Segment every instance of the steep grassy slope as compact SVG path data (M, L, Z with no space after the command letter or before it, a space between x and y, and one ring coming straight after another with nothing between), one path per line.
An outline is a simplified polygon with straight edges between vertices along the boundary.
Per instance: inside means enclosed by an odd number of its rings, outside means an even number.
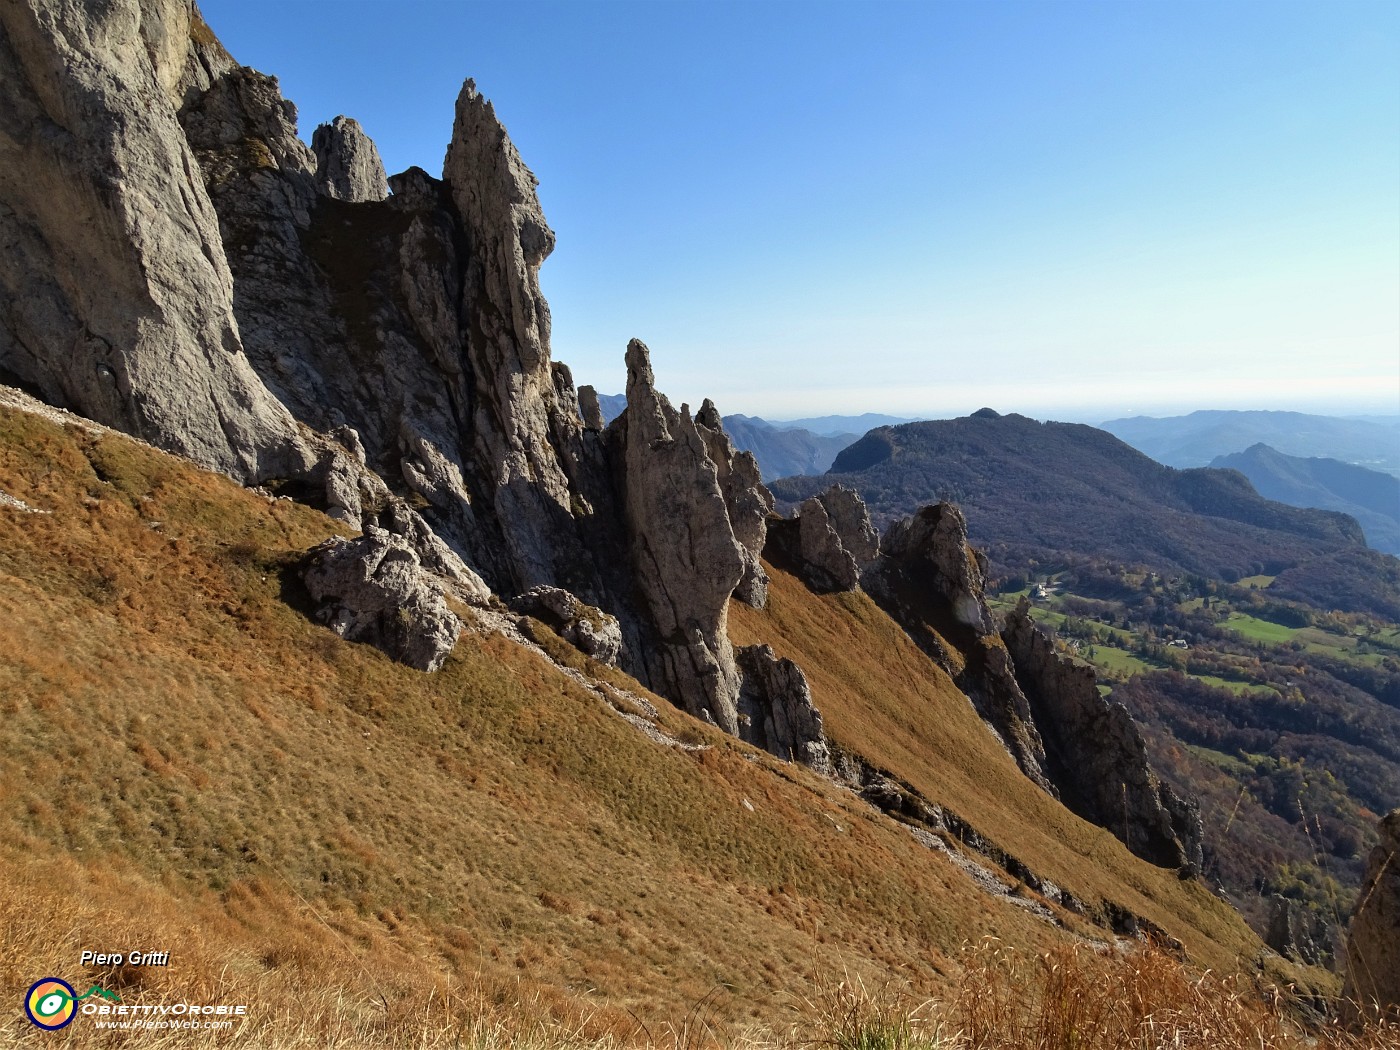
M895 623L861 593L813 595L794 577L770 567L773 578L769 606L762 612L734 607L730 630L742 644L765 640L806 669L816 703L836 744L865 756L934 803L953 811L1001 850L1094 908L1113 903L1152 921L1183 942L1189 955L1213 967L1233 968L1258 950L1236 913L1195 883L1179 881L1175 872L1154 867L1133 856L1110 833L1073 815L1026 779L949 678L920 652Z
M497 634L467 633L441 672L427 677L335 637L302 615L290 565L336 525L313 511L245 490L125 439L0 409L0 490L50 514L0 507L0 988L11 1003L46 973L117 989L125 1002L244 1001L251 1007L240 1038L262 1045L358 1045L453 1038L485 1016L542 1021L624 1038L684 1020L695 1003L719 1033L756 1021L776 1025L834 974L931 991L958 975L961 946L990 933L1025 948L1049 948L1102 930L1066 913L1067 931L981 889L949 860L846 791L725 737L658 702L661 729L701 748L664 747L543 656ZM1007 850L1090 901L1109 898L1146 916L1183 941L1193 960L1226 968L1251 965L1260 948L1239 919L1197 887L1144 864L1022 782L960 698L884 616L862 597L817 598L779 574L771 612L736 615L735 634L765 637L804 662L834 735L960 813ZM167 969L80 968L80 951L169 950ZM12 1016L0 1031L22 1041L42 1035ZM81 1017L70 1030L79 1041L101 1038Z

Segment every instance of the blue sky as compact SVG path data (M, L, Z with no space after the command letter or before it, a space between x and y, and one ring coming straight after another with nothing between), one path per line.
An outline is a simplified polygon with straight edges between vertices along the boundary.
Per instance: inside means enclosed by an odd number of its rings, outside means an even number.
M961 415L985 405L1047 418L1096 419L1220 407L1400 412L1400 4L1349 0L958 2L449 2L445 0L202 0L206 20L239 60L276 76L299 109L302 137L340 112L358 118L378 144L390 172L416 164L438 176L462 79L474 76L541 182L540 195L559 244L541 273L554 318L554 356L605 393L623 389L623 348L633 335L649 343L660 386L677 401L713 397L722 411L782 417L875 411L914 416Z

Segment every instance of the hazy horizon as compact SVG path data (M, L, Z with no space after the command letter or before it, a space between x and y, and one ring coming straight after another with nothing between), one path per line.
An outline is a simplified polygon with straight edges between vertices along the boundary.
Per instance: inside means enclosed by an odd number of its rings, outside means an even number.
M732 3L342 3L330 19L325 5L304 0L205 0L207 20L238 60L277 75L300 111L302 137L341 112L361 120L393 172L415 164L439 174L462 79L474 76L534 172L559 245L540 273L553 313L553 351L583 384L620 392L625 344L635 335L650 345L659 386L677 403L712 398L722 411L781 418L826 414L961 415L984 406L1046 418L1110 418L1220 407L1358 414L1400 411L1400 58L1400 4L1373 2L1072 3Z

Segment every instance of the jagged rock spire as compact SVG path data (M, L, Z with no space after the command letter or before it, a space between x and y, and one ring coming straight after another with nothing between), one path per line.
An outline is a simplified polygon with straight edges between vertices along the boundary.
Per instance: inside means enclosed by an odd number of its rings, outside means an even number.
M319 190L329 196L349 202L382 201L388 194L387 177L377 147L355 119L341 115L315 129L312 140L312 148L317 160L316 183Z
M737 704L740 678L726 630L728 601L745 573L745 558L731 526L716 467L686 405L678 413L656 389L647 348L640 340L632 340L627 347L627 408L623 415L623 473L626 514L636 578L660 642L654 657L658 679L673 683L681 703L694 715L706 717L734 735L738 735Z

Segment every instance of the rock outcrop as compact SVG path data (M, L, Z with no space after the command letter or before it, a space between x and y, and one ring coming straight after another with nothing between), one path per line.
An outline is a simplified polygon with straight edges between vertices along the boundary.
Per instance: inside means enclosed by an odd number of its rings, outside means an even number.
M984 598L987 568L984 556L968 545L966 520L955 505L945 502L923 508L911 517L890 525L882 545L892 558L919 568L922 582L944 599L957 621L982 637L994 633L994 626Z
M1352 1004L1352 1013L1400 1015L1400 810L1394 810L1379 822L1380 842L1371 852L1357 905L1351 920L1346 949L1346 977L1342 998Z
M582 602L573 595L562 589L540 585L511 600L509 606L512 611L540 621L584 654L607 664L616 665L622 644L622 634L616 618Z
M1157 865L1199 872L1202 858L1201 821L1195 804L1183 799L1157 777L1150 765L1142 736L1126 708L1099 695L1094 669L1057 654L1053 641L1039 631L1029 616L1029 603L1023 598L1001 632L1045 747L1047 773L1059 789L1061 800L1079 815L1112 831L1132 852Z
M316 185L319 191L330 197L349 202L380 201L388 195L387 177L377 147L355 119L340 115L329 123L320 125L313 134L312 149L316 157Z
M833 768L831 751L824 735L821 715L814 705L805 675L792 660L777 657L771 647L765 644L740 648L736 651L743 676L743 685L739 699L740 737L783 759L799 762L823 774L830 774Z
M437 670L453 648L463 624L447 606L441 581L425 571L408 541L372 526L361 539L351 540L334 538L313 549L302 577L313 600L318 603L317 618L343 639L372 644L403 664L428 672Z
M940 503L923 508L913 517L892 524L882 540L880 554L861 576L864 588L909 634L912 639L952 677L985 722L995 732L1026 775L1054 796L1058 791L1044 769L1045 749L1006 647L997 633L985 601L986 567L984 557L969 546L965 520L956 505Z
M1331 939L1331 926L1322 916L1295 900L1276 895L1270 899L1268 924L1263 940L1270 948L1289 959L1309 965L1330 965L1334 957Z
M758 465L751 453L737 451L724 429L721 416L712 401L706 398L695 418L696 427L703 440L723 495L730 527L739 546L743 565L742 575L733 595L752 607L763 608L766 603L769 581L761 561L766 538L768 517L773 509L773 498L762 483Z
M176 115L182 92L207 72L194 56L202 25L186 0L118 0L98 5L75 5L54 0L17 0L0 7L0 242L0 379L20 384L63 406L248 482L297 475L312 463L291 415L263 385L245 357L233 305L233 285L214 209Z
M627 410L610 426L621 446L624 504L636 582L643 596L658 641L649 655L655 679L675 684L680 702L693 714L712 721L728 732L738 736L737 705L740 678L727 632L728 603L750 564L731 527L726 500L706 443L685 405L678 413L656 389L647 346L634 339L627 349Z
M770 526L773 538L769 554L794 572L812 589L819 592L851 591L859 587L862 573L875 559L879 551L879 538L872 525L863 500L856 492L838 485L803 502L793 518L776 521Z

